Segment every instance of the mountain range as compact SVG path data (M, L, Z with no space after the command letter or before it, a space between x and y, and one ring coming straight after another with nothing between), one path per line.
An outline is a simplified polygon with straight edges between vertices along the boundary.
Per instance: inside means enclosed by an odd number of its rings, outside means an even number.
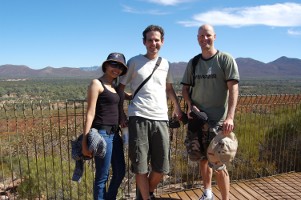
M276 79L297 78L301 78L301 59L294 58L290 58L283 56L273 61L268 63L264 63L250 58L237 58L236 61L238 65L240 74L242 80L247 79ZM90 67L75 68L67 67L58 68L48 67L41 69L32 69L25 65L17 65L7 64L5 65L0 65L0 79L8 79L41 78L94 78L99 77L102 72L101 68L96 66ZM187 63L185 62L179 62L177 63L171 63L171 66L174 71L175 78L181 78L185 70Z

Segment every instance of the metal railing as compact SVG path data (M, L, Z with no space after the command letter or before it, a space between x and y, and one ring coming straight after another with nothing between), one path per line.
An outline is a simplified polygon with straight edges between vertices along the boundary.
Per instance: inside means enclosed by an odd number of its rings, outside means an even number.
M36 102L6 102L0 103L0 189L1 195L10 199L92 199L94 174L94 165L93 160L86 161L84 175L80 183L71 181L75 162L71 157L71 146L70 141L80 135L83 129L87 103L82 100L67 100L69 101L46 102L42 101ZM227 166L232 181L266 176L293 171L301 171L301 94L296 95L252 95L240 96L236 112L235 123L235 132L239 142L239 147L236 157L231 166ZM199 174L198 163L189 161L183 141L186 135L186 126L182 125L177 129L170 129L170 156L171 172L166 175L155 192L159 194L200 187L201 181ZM133 174L128 170L118 194L118 199L132 199L135 195L135 179ZM129 162L125 145L125 157L129 167ZM180 96L181 106L185 107L185 103Z

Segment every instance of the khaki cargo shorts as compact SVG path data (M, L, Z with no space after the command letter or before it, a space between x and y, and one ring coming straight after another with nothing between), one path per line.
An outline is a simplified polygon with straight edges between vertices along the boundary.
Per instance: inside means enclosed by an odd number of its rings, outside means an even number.
M189 159L192 161L207 160L207 149L212 139L217 135L218 131L221 127L219 124L211 122L207 122L202 120L193 118L194 119L189 119L188 124L188 129L186 137L184 144L186 147Z

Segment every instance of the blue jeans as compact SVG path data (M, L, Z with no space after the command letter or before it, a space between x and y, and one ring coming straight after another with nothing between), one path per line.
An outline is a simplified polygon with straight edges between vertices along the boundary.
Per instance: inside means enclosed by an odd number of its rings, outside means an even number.
M118 189L125 175L125 162L124 157L123 144L122 139L118 133L114 134L107 134L105 130L99 130L99 132L105 139L107 143L107 149L105 157L102 159L99 157L95 157L95 166L96 170L94 186L94 200L115 200L118 192ZM110 164L112 164L112 176L109 187L108 192L106 192L106 184L109 176Z

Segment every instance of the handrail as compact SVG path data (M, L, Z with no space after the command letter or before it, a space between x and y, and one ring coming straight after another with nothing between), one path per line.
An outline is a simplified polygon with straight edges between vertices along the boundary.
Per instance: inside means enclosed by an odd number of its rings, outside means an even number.
M72 182L71 179L74 167L74 163L70 155L70 141L81 133L83 129L87 104L85 100L68 100L64 101L44 101L0 102L0 191L12 199L24 198L31 199L39 198L46 199L92 199L93 190L94 168L93 160L86 162L84 175L81 183ZM243 95L239 96L235 120L235 132L239 142L239 147L236 157L231 166L228 166L230 176L232 181L260 177L301 170L301 94L276 94L274 95ZM158 187L156 193L162 193L200 187L201 182L197 163L189 160L183 142L186 135L186 126L181 125L180 129L170 129L170 156L171 170ZM134 176L127 167L127 173L119 192L119 198L130 199L134 197L135 191L135 181ZM186 103L179 97L183 111ZM128 164L129 163L127 151L124 152ZM170 111L172 107L171 101L169 102Z

